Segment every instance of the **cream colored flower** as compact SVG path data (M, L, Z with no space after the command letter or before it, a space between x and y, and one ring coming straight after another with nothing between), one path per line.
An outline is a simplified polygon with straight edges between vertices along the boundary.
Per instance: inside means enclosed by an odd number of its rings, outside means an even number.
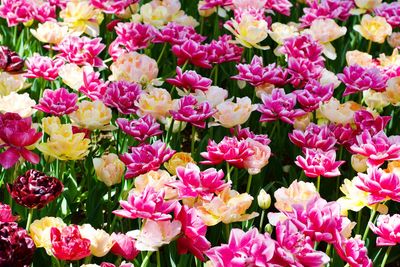
M218 8L214 7L210 9L206 9L206 10L200 8L206 3L204 2L206 1L202 0L198 2L198 11L200 16L204 17L208 17L215 13L218 10L216 9Z
M251 99L247 97L240 98L236 97L236 103L234 103L232 99L227 100L216 106L217 112L212 117L221 125L226 128L231 128L235 126L240 125L244 123L248 120L250 116L252 111L256 110L257 106L251 104Z
M157 62L153 59L144 54L140 54L136 52L131 52L127 53L121 54L118 58L110 67L112 74L109 78L110 81L117 81L124 80L129 82L133 82L140 83L146 85L150 83L157 78L158 73L158 69Z
M41 42L46 43L57 45L58 44L68 35L68 28L69 27L60 25L58 22L50 21L46 21L45 23L39 24L36 30L32 29L30 30L33 36Z
M288 188L283 187L274 192L274 196L276 200L275 204L274 204L277 209L281 211L288 211L288 212L292 211L292 204L299 204L305 206L310 200L319 195L313 183L306 182L294 180Z
M258 216L258 213L254 212L250 214L246 214L246 210L251 206L253 200L252 196L246 193L239 194L237 191L227 188L222 191L215 197L209 202L204 201L199 203L195 206L199 216L207 226L212 226L217 224L220 222L227 224L235 222L247 221Z
M4 113L8 112L17 113L23 118L29 117L33 115L36 111L37 110L33 108L36 104L35 100L31 99L28 93L19 94L14 92L11 92L10 94L6 96L0 97L0 113Z
M341 85L341 83L337 76L332 72L324 68L321 73L321 75L319 79L320 84L323 85L333 84L335 89L336 88Z
M108 233L101 229L97 229L93 228L90 224L84 224L81 226L79 226L79 231L82 237L90 240L90 250L93 255L97 257L102 257L106 255L111 249L114 244L114 242L110 235Z
M284 41L288 38L298 36L299 34L298 28L292 24L285 24L277 22L276 22L271 25L271 29L269 32L270 37L278 44L283 46Z
M364 156L357 154L353 154L351 158L351 165L353 169L357 172L365 172L368 168L367 163L366 163L368 158Z
M363 91L363 101L369 108L377 111L380 112L382 111L384 107L385 107L391 104L386 94L386 92L377 92L373 90L370 89L368 90Z
M176 175L176 168L179 167L184 167L189 163L196 163L191 156L191 154L190 153L182 152L177 152L172 156L170 160L164 163L164 166L168 171L170 173L173 175Z
M354 114L356 111L361 109L361 105L353 101L349 101L342 104L336 98L332 98L327 102L323 103L317 111L317 118L323 117L334 123L340 123L345 124L354 122Z
M167 186L167 184L175 181L176 177L170 175L167 171L163 170L159 170L155 171L151 171L145 174L137 176L134 181L135 187L132 189L135 194L140 194L144 191L147 186L149 186L155 189L155 191L159 191L164 190L165 194L165 199L173 199L177 198L178 194L177 190L171 187Z
M85 72L89 73L94 71L92 67L90 66L86 66L80 67L73 63L71 64L65 64L61 66L58 73L64 83L74 90L78 90L80 87L84 85L84 72Z
M171 21L172 21L180 25L182 25L192 27L194 28L198 26L199 24L197 20L191 16L187 15L182 9L172 16Z
M386 95L388 99L392 105L399 106L400 104L400 77L393 77L387 81Z
M110 108L106 107L104 103L99 100L93 102L87 101L83 101L77 104L79 109L68 115L69 116L73 124L79 127L91 130L112 130L113 128L110 123L112 116L112 112Z
M32 222L29 228L29 231L30 235L35 243L36 247L39 248L44 247L48 255L52 255L51 249L52 247L50 232L52 227L55 227L61 230L62 228L66 226L66 225L61 218L51 217L43 217L42 219L36 220Z
M330 59L335 60L337 56L335 48L331 43L333 41L345 35L347 31L347 27L341 27L332 19L317 19L312 22L312 24L307 32L311 34L313 38L320 42L324 47L323 53Z
M135 3L125 8L125 9L122 13L114 14L119 18L126 19L130 19L133 15L137 13L139 9L139 3Z
M111 153L106 155L102 155L101 158L93 158L93 163L96 174L98 179L104 183L109 187L113 185L121 183L121 180L125 170L125 166L122 161L118 157L118 155Z
M156 251L162 246L168 244L174 240L181 231L182 226L181 222L177 220L169 221L158 221L146 220L144 224L140 230L131 231L126 234L136 239L135 247L140 251Z
M263 83L265 84L260 85L256 87L255 86L256 96L261 99L263 94L271 94L273 90L275 87L275 85L267 83Z
M294 123L293 125L294 129L296 129L300 130L305 131L305 130L310 123L311 123L313 116L312 112L309 112L305 114L305 115L297 117L294 119Z
M351 13L356 15L365 13L367 11L372 11L373 9L381 4L382 0L354 0L355 3L358 8L351 11Z
M255 17L249 13L244 13L241 17L240 23L233 18L229 23L225 23L224 27L229 31L236 37L236 41L243 46L249 48L255 47L256 48L265 50L270 48L267 46L261 46L258 44L268 37L268 23L264 19L260 19Z
M157 119L163 120L167 116L169 115L169 112L172 108L172 101L171 96L167 90L160 88L151 88L140 95L139 99L135 103L138 108L138 114L141 116L148 114L152 116ZM173 123L176 124L178 123Z
M372 59L372 55L371 55L368 53L363 52L356 50L352 50L354 51L350 51L346 52L346 61L348 66L355 65L359 65L363 67L371 67L375 65Z
M63 18L64 24L68 26L70 30L76 32L80 34L85 33L90 36L95 37L99 35L99 26L103 20L104 17L102 12L91 5L89 1L85 0L72 0L67 3L66 8L62 9L60 13L60 18Z
M216 86L212 86L206 91L196 90L193 94L193 95L199 103L207 102L211 104L213 108L214 107L223 102L228 96L228 91L220 87Z
M389 44L392 48L395 48L400 46L400 32L393 32L387 39L387 40Z
M391 25L387 23L386 19L383 17L378 16L372 17L371 15L367 14L362 17L360 25L356 25L354 26L354 30L360 33L364 38L373 42L382 43L384 43L386 37L392 34L392 29Z
M17 92L29 86L25 83L26 79L23 75L24 74L11 74L7 72L0 72L0 96L4 96L8 95L12 92Z
M393 67L395 68L400 67L400 56L397 48L395 48L390 56L386 56L385 54L381 53L379 56L378 60L380 64L380 67Z

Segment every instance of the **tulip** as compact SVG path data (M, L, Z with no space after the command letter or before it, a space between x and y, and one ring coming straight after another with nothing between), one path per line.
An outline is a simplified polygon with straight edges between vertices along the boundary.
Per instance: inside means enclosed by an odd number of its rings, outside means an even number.
M205 78L198 74L194 71L187 71L183 72L181 68L177 66L176 71L177 74L175 78L170 78L166 79L167 82L181 89L185 89L189 91L191 90L194 91L196 90L207 91L209 87L210 87L212 83L212 79Z
M120 113L125 114L134 114L138 108L135 105L135 103L139 98L142 91L140 85L135 83L129 83L125 81L116 81L118 82L113 82L109 84L105 94L102 99L107 106L117 108Z
M64 187L61 181L54 177L48 177L45 173L32 169L27 171L24 175L17 177L13 184L7 184L7 188L12 198L19 204L30 209L35 208L40 209L42 208L55 199L62 193Z
M387 23L391 25L393 29L400 26L399 13L400 15L400 4L396 2L387 3L385 2L383 3L382 3L374 9L374 13L378 16L383 17L386 19Z
M70 114L69 116L74 125L91 130L97 130L95 129L103 130L107 130L112 129L110 122L112 117L112 113L111 109L107 108L103 102L99 100L93 102L85 101L78 103L78 109Z
M358 32L365 38L370 41L380 43L384 43L387 36L389 36L392 32L392 28L390 24L388 23L384 17L377 16L373 17L371 15L367 14L362 17L360 25L356 25L354 26L354 30Z
M37 248L41 248L41 247L45 248L48 255L52 255L51 249L52 247L51 239L50 234L52 226L53 227L55 227L61 230L61 229L65 227L66 225L61 218L51 217L47 217L47 216L37 220L33 221L29 228L29 232Z
M54 91L48 89L44 90L43 97L39 100L39 104L35 106L35 108L49 114L57 116L61 116L66 114L70 114L78 109L77 103L78 99L77 95L73 93L69 93L65 88L60 88Z
M231 128L245 123L249 118L252 112L256 110L257 106L251 104L251 99L247 97L240 98L238 96L236 99L236 103L234 103L232 98L221 103L216 106L216 112L213 116L217 123L226 128Z
M114 242L108 233L107 233L103 230L99 229L95 229L89 224L85 224L81 226L79 226L79 231L83 239L87 239L90 240L90 248L91 254L97 257L103 257L110 251L114 244Z
M10 206L6 204L1 204L0 202L0 222L4 222L5 223L9 222L13 222L17 220L18 218L18 216L14 216L12 215L12 211Z
M125 166L121 160L119 160L118 155L111 153L109 154L105 154L100 158L93 158L93 165L98 179L103 182L109 187L116 184L120 183L125 170Z
M135 239L127 235L123 234L117 234L113 233L112 232L111 237L114 242L114 245L112 246L111 251L114 255L120 256L129 261L130 261L134 260L139 253L139 252L136 248L135 243Z
M53 81L58 77L58 72L59 68L65 63L60 59L57 59L53 60L49 57L41 56L39 54L35 53L32 57L29 57L26 61L27 71L29 71L25 75L25 77L30 78L42 78L46 80Z
M4 46L0 46L0 70L7 72L13 73L14 72L20 72L22 69L24 65L24 60L15 52L9 49L8 47ZM1 13L1 8L0 10L0 15Z
M25 230L19 227L17 223L13 222L0 222L0 242L1 246L0 259L0 266L13 266L17 267L30 266L33 260L33 256L36 248L34 242Z
M192 40L186 40L185 42L180 45L175 45L172 47L172 51L175 56L176 56L178 61L178 65L183 65L187 62L191 63L196 66L203 68L211 68L211 64L209 62L207 58L207 55L206 46L200 44Z
M261 189L257 197L257 201L258 205L261 209L265 210L269 208L271 204L271 196L263 189Z
M301 156L297 156L296 159L295 164L303 169L305 173L308 177L314 178L322 176L327 177L334 177L340 175L339 166L345 162L343 161L336 161L336 150L323 151L318 149L311 149L305 148L305 157Z
M90 256L90 240L82 237L79 231L78 226L74 225L68 226L62 228L61 230L53 226L50 233L51 237L52 249L51 249L53 254L57 259L73 261L82 259L86 257Z
M221 64L225 62L239 62L242 56L244 49L232 42L232 36L225 34L218 37L218 40L212 40L206 47L209 62L215 64Z
M378 236L376 240L376 246L394 246L400 243L399 231L400 221L400 214L395 214L393 215L380 215L377 219L376 226L371 222L369 222L369 226L372 231Z

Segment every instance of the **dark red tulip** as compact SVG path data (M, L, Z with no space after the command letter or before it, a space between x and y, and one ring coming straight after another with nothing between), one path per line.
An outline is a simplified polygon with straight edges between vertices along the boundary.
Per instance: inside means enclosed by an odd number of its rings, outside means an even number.
M30 266L32 262L35 249L36 248L34 242L25 230L19 227L17 223L13 222L0 222L0 266L25 267Z
M13 73L14 72L20 72L22 69L24 65L24 60L15 52L9 49L8 47L4 46L0 46L0 70Z
M20 176L15 180L13 184L8 184L7 188L13 199L19 204L25 207L30 208L34 208L41 209L56 198L62 193L63 189L63 185L60 180L54 177L48 177L45 173L32 169L27 171L24 175Z

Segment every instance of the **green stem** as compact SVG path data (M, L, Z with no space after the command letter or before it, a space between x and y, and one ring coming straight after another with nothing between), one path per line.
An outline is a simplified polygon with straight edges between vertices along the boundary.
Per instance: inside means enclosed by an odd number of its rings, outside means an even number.
M385 254L382 262L381 267L384 267L387 261L392 248L392 246L389 246Z
M192 158L195 158L195 139L196 129L194 125L192 125L191 141L191 152Z
M227 176L226 174L227 180L227 181L231 181L230 170L230 166L228 162L226 162Z
M225 229L226 241L228 241L230 236L230 225L229 224L225 224Z
M249 175L247 185L246 192L249 193L250 193L250 191L252 180L252 175Z
M359 234L360 232L361 223L362 215L362 209L358 212L357 217L357 222L356 233Z
M108 210L107 215L107 226L110 231L111 228L111 222L112 206L112 200L111 191L111 187L109 187L108 190L108 201L107 206Z
M157 60L157 66L160 62L160 61L162 58L165 52L167 47L167 43L164 43L162 50Z
M317 192L320 192L320 182L321 178L320 177L322 176L318 176L317 179Z
M141 265L141 267L145 267L148 266L149 262L150 262L150 258L153 253L153 251L148 251L146 256L143 261Z
M26 231L29 231L29 228L32 220L33 214L33 210L35 209L29 209L29 211L27 219L26 227Z
M362 240L365 241L368 235L370 229L369 224L369 222L372 222L374 218L377 211L377 205L371 210L371 214L368 222L364 233L363 236Z
M262 228L265 215L265 210L262 210L261 215L261 217L259 227L259 231L262 232Z
M368 44L367 52L369 55L372 45L372 41L370 40Z
M161 265L160 252L158 251L156 252L157 262L157 267L161 267Z

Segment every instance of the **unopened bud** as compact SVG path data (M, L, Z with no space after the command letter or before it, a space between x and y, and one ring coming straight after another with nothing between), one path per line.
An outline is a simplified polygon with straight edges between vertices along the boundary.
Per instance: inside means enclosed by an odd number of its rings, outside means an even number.
M261 189L261 190L257 197L258 204L260 208L264 209L264 210L269 208L271 204L271 196L263 189Z

